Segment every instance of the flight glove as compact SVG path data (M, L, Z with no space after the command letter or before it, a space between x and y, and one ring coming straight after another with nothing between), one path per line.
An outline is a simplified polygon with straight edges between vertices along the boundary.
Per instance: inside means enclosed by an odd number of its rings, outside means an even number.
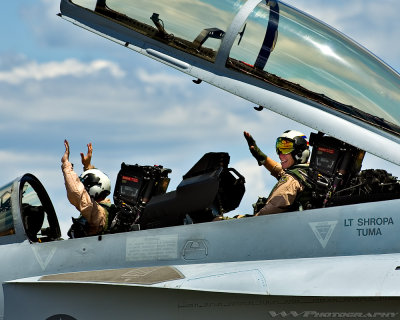
M246 134L246 132L245 131L244 136L249 146L249 149L254 158L257 160L259 166L263 165L264 164L267 157L259 148L256 144L255 140L254 139L250 134Z

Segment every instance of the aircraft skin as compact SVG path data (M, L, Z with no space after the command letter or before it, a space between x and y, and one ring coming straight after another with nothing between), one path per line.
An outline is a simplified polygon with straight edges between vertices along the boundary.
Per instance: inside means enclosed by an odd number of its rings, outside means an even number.
M9 185L10 206L8 218L13 217L9 235L0 236L0 250L3 262L0 279L3 284L4 304L0 306L0 313L6 319L21 319L28 314L30 319L131 319L135 317L158 320L161 314L164 319L190 318L233 319L248 317L253 319L314 317L337 318L397 318L400 314L399 294L400 244L397 238L400 232L399 199L285 213L274 215L169 227L66 240L55 240L60 234L56 215L45 191L35 177L26 174ZM389 119L395 124L390 130L359 118L330 109L317 101L293 93L225 67L229 52L249 15L262 1L249 0L236 12L230 25L222 37L218 53L213 62L194 56L132 30L104 16L65 0L61 0L61 17L188 74L351 144L400 165L400 146L396 115ZM43 237L41 243L30 235L24 207L24 194L27 181L33 186L45 210L52 238ZM399 80L399 76L376 58L377 65L387 74ZM268 59L263 52L254 63L261 66ZM279 2L282 15L286 6ZM267 46L271 38L266 37L264 42ZM86 1L92 6L97 1ZM270 14L271 21L278 18ZM247 30L242 35L244 42Z
M23 243L2 245L0 250L8 264L15 267L3 269L2 278L5 295L5 319L21 319L21 312L31 311L34 319L42 319L55 314L67 314L78 319L88 318L85 312L93 313L82 306L82 301L86 301L90 311L90 299L104 299L105 305L110 297L110 284L89 286L91 294L80 294L80 284L73 295L62 295L63 289L56 289L53 283L62 284L61 288L68 287L68 283L93 283L93 280L51 280L49 286L43 281L29 279L13 281L9 280L41 275L94 270L164 266L173 266L184 275L183 279L143 286L217 292L218 302L231 301L232 292L240 294L238 301L265 301L262 308L245 308L241 312L254 312L255 319L262 318L270 311L279 311L364 312L398 312L398 295L400 255L390 253L399 251L399 244L395 240L399 232L400 221L396 216L399 200L388 201L386 220L379 214L380 202L312 210L303 213L293 212L276 215L148 230L77 239L54 241L46 243L30 243L27 239ZM132 313L149 311L150 306L136 299L136 292L141 290L134 284L128 300L136 301L121 309L120 319L128 319ZM298 297L322 297L311 308L309 303L298 303ZM175 304L189 304L187 294L167 293L181 297L173 299ZM30 298L24 299L26 288L28 293L43 302L43 310ZM190 292L189 303L205 303L204 298L197 300L197 294ZM100 308L95 318L108 319L109 315ZM350 304L344 297L358 297L360 304ZM180 308L178 314L196 311L195 307ZM385 301L384 308L370 303L376 299ZM282 305L293 309L283 309L280 299L293 302ZM167 319L173 319L178 313L172 313ZM229 312L223 318L228 320ZM119 284L118 289L125 290ZM268 301L275 301L271 306Z
M188 265L110 270L103 270L96 272L83 272L31 278L10 282L5 285L6 297L6 307L14 309L11 319L22 319L25 314L37 315L36 319L48 319L49 314L58 316L53 319L70 319L64 315L68 315L76 319L108 319L112 318L125 319L140 318L159 319L161 314L163 319L182 319L186 317L201 319L206 316L212 319L239 319L246 316L252 319L291 318L399 318L398 286L400 281L395 268L399 261L399 255L381 255L380 259L370 256L352 256L337 258L322 258L251 261L225 263ZM24 305L23 310L18 306Z

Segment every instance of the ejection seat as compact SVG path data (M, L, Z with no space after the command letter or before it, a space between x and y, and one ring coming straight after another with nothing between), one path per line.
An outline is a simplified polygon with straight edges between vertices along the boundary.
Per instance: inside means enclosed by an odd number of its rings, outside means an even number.
M215 216L231 211L238 207L245 192L245 178L232 168L228 168L230 157L228 153L206 153L183 177L182 182L178 185L176 190L161 195L153 196L147 205L139 221L140 229L146 229L179 225L186 223L198 223L212 221Z

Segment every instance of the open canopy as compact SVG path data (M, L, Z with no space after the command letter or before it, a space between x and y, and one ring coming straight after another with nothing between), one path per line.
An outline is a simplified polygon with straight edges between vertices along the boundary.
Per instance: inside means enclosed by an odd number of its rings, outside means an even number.
M61 0L61 13L79 22L84 27L121 42L126 46L165 62L182 71L201 78L256 103L267 101L262 105L318 130L322 129L311 120L307 121L298 106L293 105L289 111L279 106L272 107L268 105L269 99L260 97L260 90L253 94L241 88L230 80L240 81L260 89L265 89L296 100L382 136L389 141L400 142L400 76L391 68L358 44L325 24L279 1L241 0L188 0L166 1L130 0ZM346 140L379 156L378 148L383 146L378 142L369 150L366 138L359 141ZM340 132L342 123L338 123L335 128L327 128L326 132L342 139ZM195 67L200 68L204 73L196 71Z

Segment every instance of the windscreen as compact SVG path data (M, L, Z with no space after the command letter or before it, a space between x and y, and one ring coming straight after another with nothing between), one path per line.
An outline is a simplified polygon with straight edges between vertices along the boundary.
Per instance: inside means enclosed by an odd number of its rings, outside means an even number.
M26 236L32 242L45 242L54 240L59 238L61 234L55 211L50 199L46 191L40 181L32 175L26 174L20 179L20 205L21 217Z
M107 17L135 31L175 48L210 61L214 61L222 40L231 22L246 0L173 0L162 0L158 1L138 0L72 0L71 2Z
M326 25L280 2L274 1L262 1L248 17L240 42L233 45L227 67L252 76L289 92L300 98L315 101L321 105L337 111L342 112L389 131L400 134L400 78L398 74L362 47L332 29Z
M11 194L12 184L7 185L7 186L0 188L0 236L4 236L14 234L15 232L13 220L12 209L11 198Z

